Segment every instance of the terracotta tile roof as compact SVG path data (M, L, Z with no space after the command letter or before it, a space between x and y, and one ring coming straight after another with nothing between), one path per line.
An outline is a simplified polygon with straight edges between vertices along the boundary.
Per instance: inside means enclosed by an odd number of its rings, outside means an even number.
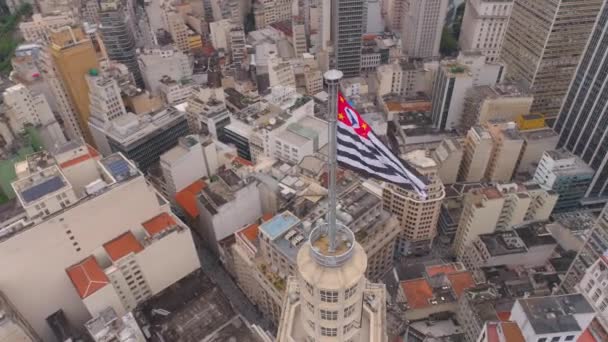
M167 212L164 212L147 221L142 224L144 228L150 236L152 236L166 229L174 226L177 224L174 218Z
M501 322L502 332L504 337L505 337L504 341L509 342L525 342L524 336L523 335L518 325L514 322Z
M271 213L264 213L262 217L262 222L263 220L265 222L270 220L275 216Z
M72 266L65 270L76 290L82 299L94 293L98 290L109 284L109 280L104 272L99 265L94 257L91 256Z
M240 232L246 239L253 242L257 239L259 229L259 225L257 224L252 224Z
M472 275L470 271L461 271L463 272L453 273L447 276L450 281L452 285L452 288L458 299L464 291L468 288L475 286L475 282Z
M593 336L589 330L588 327L579 337L577 340L577 342L598 342Z
M104 244L103 246L110 258L114 261L116 261L127 255L131 253L137 253L143 250L144 248L131 232L129 231L114 239Z
M433 298L433 292L431 287L428 283L424 278L422 278L411 280L400 282L409 307L413 309L421 308L430 305L429 300Z
M74 165L78 164L82 162L90 159L99 157L99 153L93 148L91 146L87 145L88 153L84 155L75 158L62 163L59 166L62 168L67 168Z
M244 166L253 166L254 164L250 161L239 156L236 156L234 160L235 162L239 163Z
M457 271L453 264L440 264L442 265L438 265L430 266L426 267L426 272L430 278L438 274L444 273L445 274L449 274Z
M498 326L498 324L494 322L488 322L486 328L487 335L486 336L486 340L489 342L500 342L497 326Z
M500 312L497 312L497 314L498 318L502 321L509 321L511 313L508 311L504 311Z
M206 187L206 183L202 180L198 180L193 183L176 194L175 198L177 203L184 211L190 218L194 218L198 217L199 213L196 201L196 197L201 190Z

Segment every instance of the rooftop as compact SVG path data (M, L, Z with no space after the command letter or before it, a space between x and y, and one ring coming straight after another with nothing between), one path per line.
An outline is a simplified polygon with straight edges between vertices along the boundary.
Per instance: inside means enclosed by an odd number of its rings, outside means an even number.
M90 256L80 262L70 267L66 270L67 274L81 298L83 299L94 293L110 282L106 275L93 256Z
M522 307L525 314L536 334L542 334L559 333L584 330L579 325L574 315L581 314L590 314L595 312L582 294L572 294L568 295L540 297L534 297L518 300Z
M486 336L487 342L525 342L523 335L517 323L513 322L486 322L487 335Z
M142 225L149 235L153 236L167 229L177 225L175 220L168 212L164 212L143 223Z
M270 220L265 222L260 226L260 230L267 236L272 240L274 240L286 232L295 225L300 222L299 218L294 215L288 211L276 215Z
M134 235L129 231L114 239L104 244L103 246L112 261L116 261L132 253L138 253L144 249L144 248Z
M551 128L545 128L530 130L525 130L519 131L520 136L525 140L528 141L542 140L550 138L557 138L559 135Z
M177 203L185 212L190 218L194 218L198 217L199 213L198 207L196 203L196 198L202 189L207 185L203 180L198 180L193 183L176 194L175 198Z
M42 198L53 194L61 190L69 187L69 183L63 174L57 166L54 165L50 167L35 173L25 178L16 181L12 184L16 194L25 206Z
M524 253L528 251L524 243L514 231L501 231L488 234L483 234L479 235L479 239L483 242L486 248L491 256L499 256L511 254Z

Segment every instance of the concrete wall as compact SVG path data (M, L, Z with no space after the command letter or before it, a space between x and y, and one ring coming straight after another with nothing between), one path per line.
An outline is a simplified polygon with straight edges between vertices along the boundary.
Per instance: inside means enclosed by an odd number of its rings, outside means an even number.
M61 308L71 323L77 326L85 323L91 317L64 270L70 266L79 262L91 254L104 243L114 238L132 227L137 226L159 213L160 206L153 190L145 182L143 177L139 177L122 184L111 191L106 192L89 201L76 205L69 210L59 214L0 243L0 283L4 292L44 341L54 341L51 330L44 319ZM68 236L74 236L75 240L70 240ZM73 247L74 242L79 245Z

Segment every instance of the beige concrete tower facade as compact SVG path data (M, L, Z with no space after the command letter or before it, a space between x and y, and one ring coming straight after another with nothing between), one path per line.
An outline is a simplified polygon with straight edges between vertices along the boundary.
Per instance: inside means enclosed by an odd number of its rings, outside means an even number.
M566 94L603 2L602 0L581 0L577 1L561 0L515 0L500 54L500 59L507 64L507 79L521 81L531 88L534 98L532 111L544 113L550 117L557 115Z
M367 265L367 256L362 247L355 241L352 232L344 226L338 225L336 238L337 244L335 252L329 252L329 240L324 226L318 227L311 232L310 240L300 250L297 257L297 277L291 277L288 282L286 295L284 299L283 312L278 331L277 340L287 342L314 341L331 342L329 341L370 342L387 341L386 324L385 287L381 284L375 284L368 282L364 275Z
M401 225L401 234L398 247L399 252L404 253L418 249L428 248L437 233L437 225L442 201L445 196L444 186L437 174L437 163L422 150L416 150L405 155L404 159L416 168L419 172L430 180L427 192L427 197L423 198L414 192L389 184L383 189L383 201L384 209L397 217Z

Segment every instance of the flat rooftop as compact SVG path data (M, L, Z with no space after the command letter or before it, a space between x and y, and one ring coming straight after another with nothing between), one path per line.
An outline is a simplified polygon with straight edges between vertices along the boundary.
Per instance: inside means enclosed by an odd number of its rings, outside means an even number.
M525 313L536 334L542 334L561 333L573 331L582 331L582 329L573 315L580 314L590 314L595 312L582 294L570 294L570 295L539 297L535 297L517 300L522 306Z
M276 215L268 221L263 223L260 227L260 231L261 231L272 240L274 240L278 237L287 232L293 226L300 222L299 218L290 212L286 211Z
M480 240L483 242L488 251L491 256L499 256L511 254L525 253L527 250L526 246L520 237L514 231L505 231L499 232L479 235Z
M53 166L33 174L28 177L15 181L13 185L15 192L24 205L34 202L44 197L66 189L70 186L66 178L60 170L58 166L53 165Z

